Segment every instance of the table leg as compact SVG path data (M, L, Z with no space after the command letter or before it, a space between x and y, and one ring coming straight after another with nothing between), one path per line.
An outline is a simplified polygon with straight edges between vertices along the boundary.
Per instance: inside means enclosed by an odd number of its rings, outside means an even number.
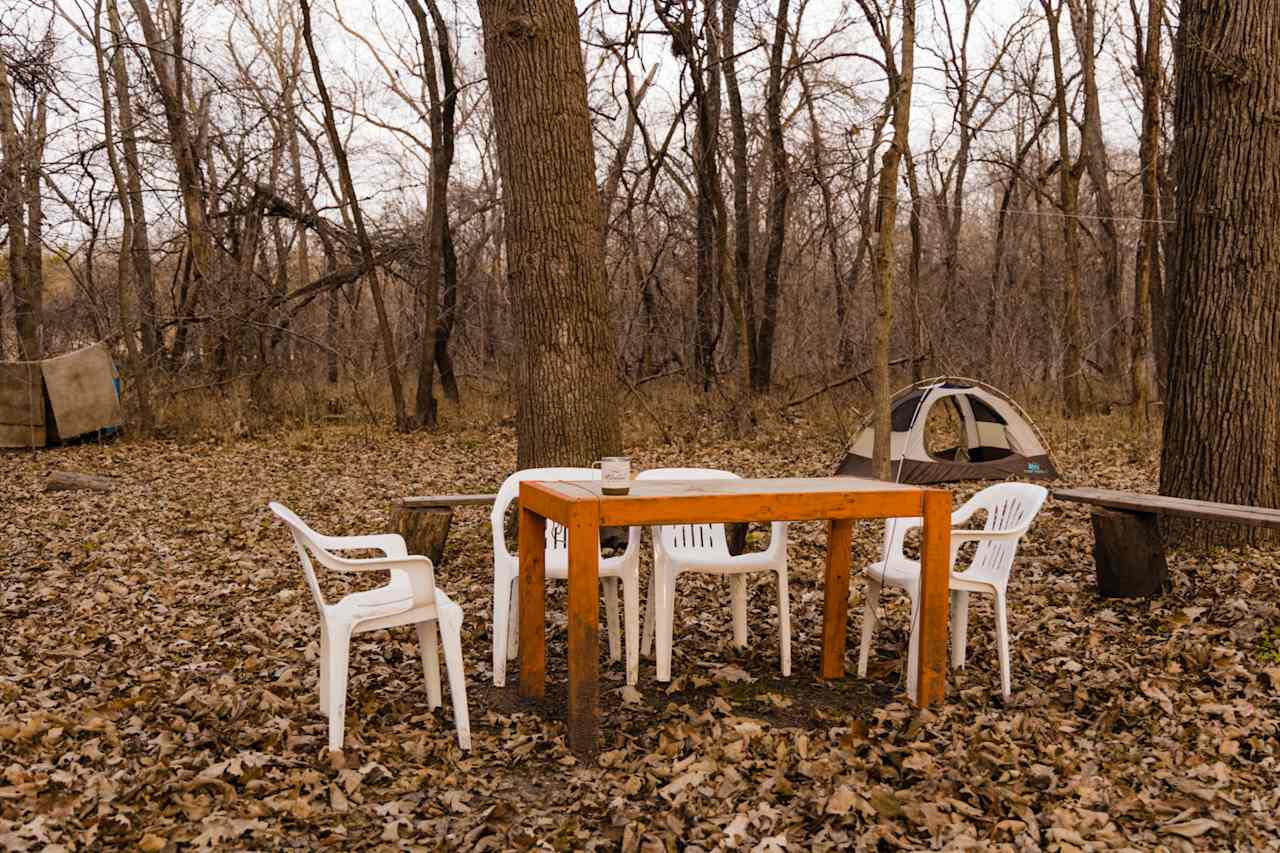
M593 755L597 747L599 676L599 635L598 624L599 600L599 519L597 506L590 504L573 510L568 526L568 705L567 722L569 746L575 753Z
M522 506L520 512L518 553L520 562L520 570L518 580L519 616L520 694L527 698L542 699L545 693L545 663L546 659L545 618L545 541L546 518Z
M921 563L920 613L916 704L922 708L943 700L945 687L947 633L948 629L950 559L950 524L951 500L948 491L930 490L924 496Z
M834 519L829 523L828 542L825 572L822 659L821 673L824 678L832 679L842 677L844 673L845 640L847 631L850 561L853 520L849 519Z

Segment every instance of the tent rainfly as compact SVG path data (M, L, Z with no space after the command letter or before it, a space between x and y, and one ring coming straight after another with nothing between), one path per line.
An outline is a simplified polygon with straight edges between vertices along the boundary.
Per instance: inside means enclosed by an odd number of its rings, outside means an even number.
M896 393L891 403L891 473L897 483L926 484L966 480L1021 478L1057 478L1057 469L1038 430L1017 404L999 390L975 380L952 377L941 377L918 382ZM931 407L945 400L961 422L963 444L930 454L926 442L926 423ZM875 425L866 425L837 469L836 474L871 477Z
M37 447L89 433L121 426L123 415L115 387L114 367L106 344L97 343L73 352L41 361L0 363L0 447Z

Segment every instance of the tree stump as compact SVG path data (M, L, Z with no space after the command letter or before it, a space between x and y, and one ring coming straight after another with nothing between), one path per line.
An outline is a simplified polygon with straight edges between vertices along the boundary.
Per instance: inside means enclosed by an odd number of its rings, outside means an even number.
M1136 513L1097 508L1092 515L1092 525L1095 539L1094 552L1098 592L1102 597L1145 597L1159 594L1168 580L1168 574L1164 542L1158 515L1151 513Z
M449 534L453 512L450 506L408 507L402 502L395 502L392 507L390 520L391 530L404 538L409 554L427 556L437 569L442 564L446 542Z

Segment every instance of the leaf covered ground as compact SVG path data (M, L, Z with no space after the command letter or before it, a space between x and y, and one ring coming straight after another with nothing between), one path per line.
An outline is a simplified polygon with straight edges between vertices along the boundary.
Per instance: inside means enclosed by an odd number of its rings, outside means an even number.
M127 847L151 851L203 845L251 848L747 850L906 849L1279 849L1280 845L1280 572L1274 549L1171 553L1172 590L1153 600L1102 600L1095 595L1087 508L1050 500L1022 547L1010 590L1014 697L1001 703L989 599L975 598L968 667L952 675L945 705L919 715L903 703L899 685L908 618L903 597L889 597L869 680L818 681L824 532L816 523L793 526L791 557L794 675L778 677L775 596L764 576L752 588L749 651L732 649L727 588L713 578L681 580L672 682L659 687L646 659L637 695L623 690L622 666L602 661L603 744L597 765L582 763L567 750L555 703L564 690L562 584L549 583L549 714L491 685L489 620L492 581L487 512L460 509L437 582L462 606L474 750L458 751L449 710L428 712L412 630L360 635L353 644L346 749L330 758L316 698L318 622L287 535L265 506L280 499L325 533L385 530L390 500L405 494L493 491L514 464L514 435L507 426L405 436L368 428L329 427L230 441L93 444L5 455L0 488L0 790L0 847L15 850ZM790 419L733 440L717 427L692 423L629 449L636 469L674 464L724 467L755 476L826 474L841 450L831 429ZM1063 483L1152 490L1153 448L1116 418L1048 425L1049 439L1066 471ZM120 483L112 493L42 491L55 469L111 475ZM855 567L872 559L882 533L866 523L855 540ZM847 645L852 672L863 602L855 581ZM326 578L331 595L349 589L343 579ZM957 503L977 486L954 487Z

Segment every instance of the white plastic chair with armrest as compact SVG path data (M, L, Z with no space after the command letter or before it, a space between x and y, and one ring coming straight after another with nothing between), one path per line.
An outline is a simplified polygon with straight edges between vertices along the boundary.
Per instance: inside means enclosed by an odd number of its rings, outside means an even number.
M789 676L791 668L789 598L787 563L787 526L785 522L772 522L770 543L764 552L730 555L723 524L668 525L653 528L654 564L646 611L643 652L647 655L656 636L656 667L658 681L669 681L672 654L675 586L679 574L690 571L728 576L731 589L734 645L741 648L747 643L747 573L771 571L776 574L778 602L781 668L783 676ZM665 468L643 471L636 479L665 480L739 479L738 475L724 470L697 468Z
M515 658L518 650L518 597L514 588L519 572L519 556L509 552L506 543L506 510L518 500L520 483L526 480L559 481L592 481L601 479L600 469L564 467L528 469L515 472L504 481L498 492L491 515L494 563L493 668L495 686L505 686L507 660ZM631 527L625 552L615 557L601 557L598 570L604 590L611 661L621 658L622 637L618 619L618 585L622 586L626 644L626 676L628 684L633 685L638 682L639 638L639 527ZM546 529L545 575L550 578L565 579L568 574L567 532L562 525L548 520Z
M350 643L353 634L406 625L416 626L430 709L440 707L442 696L437 641L437 629L443 642L459 746L470 750L471 740L461 644L462 609L434 584L433 566L427 557L408 555L404 540L397 534L334 537L322 535L309 528L296 514L278 502L270 502L270 509L289 526L310 590L321 616L321 638L319 692L320 708L329 718L329 750L341 750L343 743ZM331 604L324 600L312 563L312 557L329 571L389 571L391 581L380 588L350 594ZM348 559L333 552L354 550L379 550L385 557Z
M1030 527L1049 492L1041 486L1022 483L1001 483L981 490L952 514L951 524L962 525L980 511L987 512L983 530L951 529L950 572L952 668L964 666L967 641L968 599L971 592L995 596L995 623L1003 698L1011 696L1011 681L1006 592L1018 544ZM923 525L920 518L886 520L885 558L864 568L867 586L858 668L858 675L865 678L874 629L878 623L876 612L882 586L889 585L905 589L912 603L912 622L907 668L907 692L915 697L918 641L920 564L903 556L903 544L909 531ZM960 549L966 541L979 543L966 570L957 572L954 567Z

